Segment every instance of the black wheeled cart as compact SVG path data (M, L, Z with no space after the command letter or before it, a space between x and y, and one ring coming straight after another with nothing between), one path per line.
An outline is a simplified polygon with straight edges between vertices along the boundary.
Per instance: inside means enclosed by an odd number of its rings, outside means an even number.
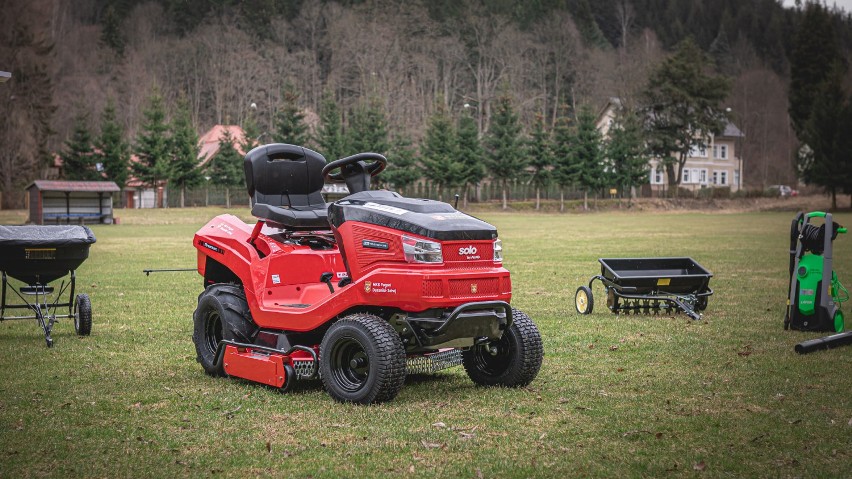
M681 311L696 320L701 318L699 311L706 309L709 296L714 293L708 284L712 274L691 258L685 257L674 258L603 258L598 260L601 265L601 274L591 278L587 286L580 286L575 293L575 307L580 314L591 314L595 305L591 287L595 280L599 280L604 286L607 300L607 307L616 314L663 313Z
M73 318L76 334L83 336L91 334L92 308L88 294L75 294L75 269L87 259L90 245L97 240L89 228L84 226L43 226L39 225L9 226L0 226L0 273L2 277L2 295L0 299L0 321L35 319L43 331L48 348L53 346L51 332L56 319ZM69 281L63 280L57 290L49 284L70 274ZM13 278L23 284L15 288L9 278ZM18 310L28 310L28 314L9 314Z

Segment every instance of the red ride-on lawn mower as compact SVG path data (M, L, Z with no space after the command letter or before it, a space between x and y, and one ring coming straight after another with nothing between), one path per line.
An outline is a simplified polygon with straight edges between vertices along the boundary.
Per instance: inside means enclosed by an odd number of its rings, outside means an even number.
M328 163L320 154L303 147L271 143L251 150L245 158L246 181L256 222L253 228L231 214L216 217L195 234L199 272L205 283L194 316L194 339L199 361L209 375L239 377L287 390L295 380L321 377L324 387L335 400L366 404L394 399L408 374L434 371L462 363L470 378L479 385L521 387L530 383L539 371L544 351L537 327L527 315L510 307L511 289L510 273L502 266L502 247L495 228L440 201L406 198L389 191L369 191L370 179L384 170L387 160L380 154L363 153ZM329 205L320 194L325 179L345 182L351 194Z

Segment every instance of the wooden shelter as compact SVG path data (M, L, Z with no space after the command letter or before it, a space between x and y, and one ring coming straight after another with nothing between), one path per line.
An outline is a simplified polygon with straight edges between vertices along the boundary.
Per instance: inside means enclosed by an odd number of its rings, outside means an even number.
M75 223L110 224L114 223L113 212L113 199L112 194L121 190L115 182L107 181L68 181L36 180L26 187L29 216L29 223L38 224L53 223L60 224L64 223L69 224Z

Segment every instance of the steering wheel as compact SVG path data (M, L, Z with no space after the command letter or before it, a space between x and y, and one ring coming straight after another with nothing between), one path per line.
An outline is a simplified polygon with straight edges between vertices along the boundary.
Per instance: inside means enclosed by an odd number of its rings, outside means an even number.
M322 176L328 180L336 181L345 180L360 173L367 173L370 177L375 176L385 169L387 164L387 160L382 154L365 152L356 154L351 156L333 161L325 165L322 171ZM354 165L359 162L364 162L368 160L375 160L371 163L365 164L363 169L357 168L346 168L347 166ZM330 173L339 167L341 172L335 173Z

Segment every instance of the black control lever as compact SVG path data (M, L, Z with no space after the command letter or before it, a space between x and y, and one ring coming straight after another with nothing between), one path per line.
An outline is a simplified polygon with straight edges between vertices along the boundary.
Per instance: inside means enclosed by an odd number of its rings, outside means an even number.
M327 284L328 287L330 291L330 293L334 293L334 290L331 281L334 276L334 274L330 272L325 272L321 274L320 281Z

